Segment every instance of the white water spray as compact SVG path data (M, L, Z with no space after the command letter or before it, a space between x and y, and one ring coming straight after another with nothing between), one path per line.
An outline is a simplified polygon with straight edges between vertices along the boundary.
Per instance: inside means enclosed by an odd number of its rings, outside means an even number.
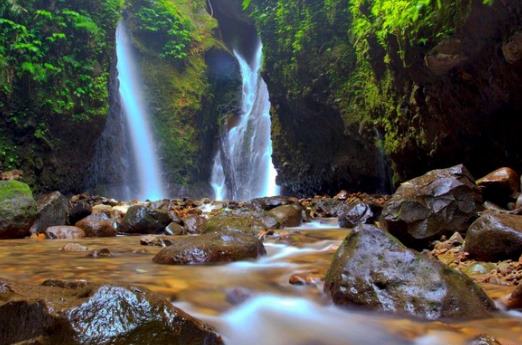
M211 182L214 192L214 196L218 201L227 198L237 200L248 200L256 197L271 196L279 194L279 188L276 183L277 173L272 162L272 145L271 136L270 103L267 85L260 75L260 71L262 63L262 45L259 41L254 61L250 65L242 55L234 50L234 54L240 66L242 81L242 91L241 114L239 122L235 127L231 128L222 140L222 145L215 158Z
M134 59L131 42L124 24L121 20L117 27L116 36L117 66L119 83L119 90L122 106L129 130L133 153L137 168L138 182L138 194L136 198L141 199L158 200L164 198L163 187L159 163L157 158L153 140L152 132L148 122L148 116L141 92L140 88L141 82L136 67L136 63Z

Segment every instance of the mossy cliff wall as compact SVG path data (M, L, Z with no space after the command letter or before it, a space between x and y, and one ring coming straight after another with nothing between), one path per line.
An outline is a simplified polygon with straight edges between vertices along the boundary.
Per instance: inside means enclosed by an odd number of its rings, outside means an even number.
M212 161L215 150L220 120L230 112L236 111L238 94L240 90L240 79L239 70L235 60L222 42L215 37L217 30L217 21L208 13L206 0L162 0L158 1L146 0L130 0L124 14L132 32L135 45L139 54L139 62L146 95L166 179L171 182L169 187L174 194L211 195L209 183ZM162 21L168 23L162 27Z
M274 108L273 116L274 158L281 182L287 189L299 192L327 192L338 186L353 189L375 189L374 178L386 176L375 165L375 152L383 147L391 162L395 182L417 175L428 169L464 162L476 176L503 164L522 169L521 143L518 138L521 131L522 56L522 1L446 0L435 1L423 0L350 0L306 1L284 0L243 0L246 11L255 21L263 39L266 59L264 73L268 83Z
M120 10L120 0L26 0L24 1L0 1L0 170L19 168L25 172L25 179L40 191L58 189L65 191L78 191L94 152L94 144L102 131L109 106L109 83L111 67L114 63L114 33Z

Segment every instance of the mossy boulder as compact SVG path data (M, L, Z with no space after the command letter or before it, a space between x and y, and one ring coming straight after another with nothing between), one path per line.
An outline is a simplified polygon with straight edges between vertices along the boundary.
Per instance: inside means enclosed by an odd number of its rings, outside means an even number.
M207 233L211 232L234 231L242 232L247 233L256 234L264 228L263 223L255 217L250 215L230 215L224 214L209 218L204 227L203 232Z
M269 211L267 214L275 218L282 227L295 227L301 225L303 218L302 214L303 209L300 205L293 204L289 205L283 205L275 208Z
M36 217L37 211L37 206L32 194L30 187L26 184L15 180L9 181L0 181L0 238L20 238L29 235L29 229Z
M342 306L359 306L363 308L407 315L430 320L445 318L479 318L488 316L495 308L493 303L482 290L463 274L449 268L437 260L409 249L388 233L371 225L361 225L348 235L339 248L325 279L325 290L332 298L335 304Z

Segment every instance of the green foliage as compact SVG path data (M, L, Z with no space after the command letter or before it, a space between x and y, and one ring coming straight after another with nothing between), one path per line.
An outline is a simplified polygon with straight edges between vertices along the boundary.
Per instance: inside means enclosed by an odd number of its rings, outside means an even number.
M15 135L13 139L0 141L0 158L4 166L14 167L13 157L17 157L18 146L13 143L19 140L32 140L36 145L44 143L46 147L52 147L52 139L51 129L58 124L90 121L96 118L103 117L108 113L108 97L109 65L112 58L115 26L120 14L121 0L7 0L0 3L0 112L2 116L0 126L6 130L4 137Z
M167 0L140 0L136 1L132 1L129 6L129 10L137 20L137 32L143 37L145 42L160 52L162 58L175 63L179 63L185 60L188 56L192 41L192 28L189 20L183 17L174 3Z

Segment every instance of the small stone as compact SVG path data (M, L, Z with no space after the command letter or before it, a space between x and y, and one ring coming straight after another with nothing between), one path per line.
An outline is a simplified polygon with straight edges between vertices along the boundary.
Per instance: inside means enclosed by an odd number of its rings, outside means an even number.
M73 240L83 238L85 237L85 232L81 228L73 226L54 226L46 229L45 234L49 239L62 240Z
M88 247L82 245L78 243L68 243L62 247L61 250L61 251L68 252L84 252L89 250Z
M320 283L322 278L318 273L317 271L312 271L310 272L304 272L292 274L289 279L289 283L292 285L316 285Z
M87 287L89 283L85 280L65 280L53 279L49 279L44 281L41 285L44 286L53 287L57 287L69 289L75 289Z

